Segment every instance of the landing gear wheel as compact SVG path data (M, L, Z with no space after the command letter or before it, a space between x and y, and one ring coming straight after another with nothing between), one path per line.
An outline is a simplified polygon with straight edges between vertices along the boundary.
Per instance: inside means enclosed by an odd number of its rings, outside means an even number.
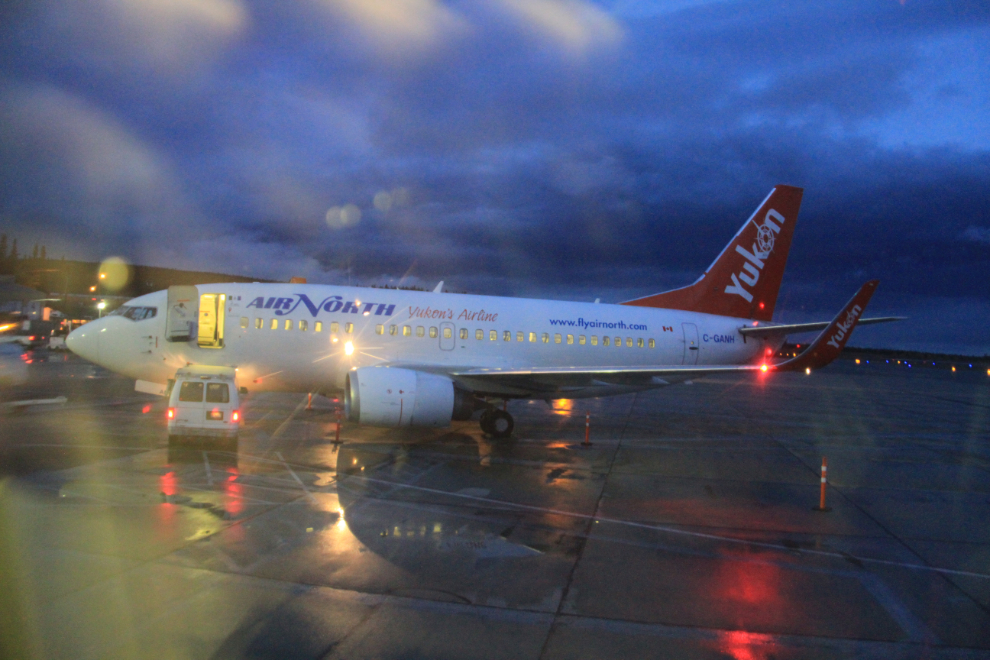
M491 409L485 409L482 413L479 421L481 429L485 434L492 435L493 431L491 424L492 420L492 413L495 411Z
M504 411L500 410L493 410L488 419L489 434L497 438L505 438L510 436L514 428L514 421L511 415Z

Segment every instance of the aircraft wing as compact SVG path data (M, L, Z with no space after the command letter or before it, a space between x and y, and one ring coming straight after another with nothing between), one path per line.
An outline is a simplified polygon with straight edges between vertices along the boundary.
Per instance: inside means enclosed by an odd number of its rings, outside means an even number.
M687 365L628 367L545 367L523 368L476 368L445 370L446 374L473 391L489 391L493 388L508 392L514 391L534 393L558 391L562 389L604 385L659 386L713 374L803 370L821 368L838 357L850 337L878 284L876 279L864 284L857 293L825 328L806 350L794 358L774 364L724 365Z
M745 326L739 329L740 333L747 337L777 337L800 333L822 330L828 326L830 322L814 322L812 323L771 325ZM858 325L867 325L904 320L908 317L898 317L883 317L863 318L858 321Z

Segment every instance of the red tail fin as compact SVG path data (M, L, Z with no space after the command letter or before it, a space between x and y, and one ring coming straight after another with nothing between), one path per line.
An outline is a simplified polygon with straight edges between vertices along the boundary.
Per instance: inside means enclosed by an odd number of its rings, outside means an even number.
M803 195L803 189L779 184L774 189L702 276L690 286L621 303L628 305L684 310L765 321L771 321Z

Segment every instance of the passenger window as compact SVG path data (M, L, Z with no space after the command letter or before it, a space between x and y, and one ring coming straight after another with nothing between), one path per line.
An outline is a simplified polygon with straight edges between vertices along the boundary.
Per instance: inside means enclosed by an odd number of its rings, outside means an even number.
M241 317L240 322L240 327L243 329L247 329L249 326L249 319L246 317Z
M554 337L554 343L559 344L562 342L562 338L560 334L555 332Z
M484 336L484 333L482 329L476 329L475 336L477 340L483 340Z
M437 338L438 336L438 328L436 327L430 327L429 332L429 336L432 338Z
M602 345L605 346L610 346L610 337L606 336L602 338Z
M353 323L349 322L345 324L345 333L349 334L353 332Z
M549 334L547 333L542 333L541 336L542 343L549 343Z
M397 333L397 326L393 324L389 326L389 335L394 337Z
M443 338L448 339L452 338L453 334L452 329L449 327L445 327L443 330Z
M626 340L626 346L628 347L632 347L633 345L633 341L631 337L627 337Z
M592 346L598 345L598 337L596 336L591 336L591 338L590 342Z
M639 348L643 348L644 346L644 339L642 338L638 338L637 341L637 347Z
M412 335L412 331L411 326L407 325L403 325L403 336L410 336Z
M259 318L255 318L255 329L263 329L263 319Z
M490 330L489 335L489 340L492 341L496 341L497 339L497 331L495 330Z
M293 325L293 321L289 319L286 319L284 325L284 329L287 330L292 330Z
M186 381L181 384L179 395L179 402L202 402L204 393L204 382Z
M459 332L460 339L464 340L468 338L468 329L466 328L461 328Z
M578 341L579 345L585 345L586 343L586 336L583 335L579 336Z
M330 329L330 333L335 333L339 332L339 323L337 322L331 322Z
M520 331L517 331L516 338L517 341L520 342L524 341L524 333Z
M655 340L656 339L650 338L648 342L648 347L651 349L655 348Z
M314 332L318 333L322 332L323 328L323 323L320 321L316 321L314 324Z
M229 403L229 392L228 385L224 383L208 383L206 390L206 403Z
M532 342L536 342L537 338L537 336L535 332L530 332L529 335L529 341Z
M279 329L278 328L278 320L273 318L271 321L270 325L270 329L275 330Z
M416 336L419 337L423 337L425 334L425 328L422 326L417 326L416 329Z
M615 340L615 346L617 347L621 347L622 345L622 341L621 337L616 337Z
M509 331L504 331L503 334L503 340L507 342L511 341L511 332Z
M574 339L573 335L568 334L566 343L569 345L573 344L574 343Z
M300 320L299 323L299 330L304 332L307 331L308 327L308 322L305 320Z
M380 324L376 326L375 331L377 335L383 335L384 333L384 325Z

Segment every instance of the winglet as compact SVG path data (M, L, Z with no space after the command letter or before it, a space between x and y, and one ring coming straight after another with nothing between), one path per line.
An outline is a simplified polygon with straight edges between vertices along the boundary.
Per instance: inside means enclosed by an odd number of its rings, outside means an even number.
M847 342L878 285L879 280L872 280L865 283L860 289L807 349L795 358L771 367L776 371L790 371L822 368L838 357Z
M434 289L433 292L436 293L442 293L443 289L444 281L441 280L438 284Z

